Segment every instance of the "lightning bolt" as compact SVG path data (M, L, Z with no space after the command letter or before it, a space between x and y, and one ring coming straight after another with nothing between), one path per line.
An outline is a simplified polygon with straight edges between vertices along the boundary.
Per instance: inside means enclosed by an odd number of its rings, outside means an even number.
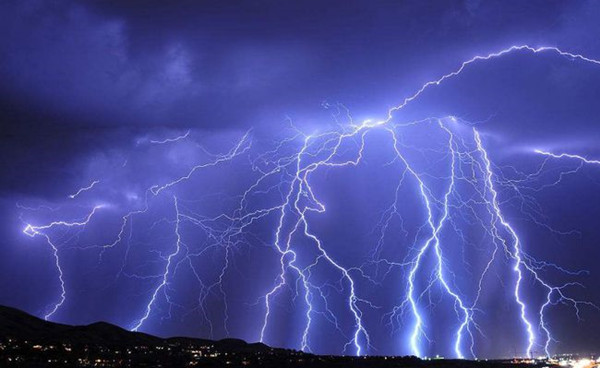
M49 320L59 309L64 304L67 295L65 286L64 275L59 256L59 248L52 240L50 236L47 232L58 227L68 228L85 227L90 221L98 209L102 208L102 205L97 205L92 210L84 219L76 221L57 221L44 225L35 226L28 223L23 230L23 233L30 237L42 236L51 248L54 259L60 286L60 295L58 301L51 305L49 311L44 316L44 320Z
M172 273L172 265L174 262L174 258L178 256L182 248L181 244L180 223L180 218L181 220L178 204L177 197L173 197L175 212L175 228L176 242L174 251L168 254L161 281L153 292L151 298L146 307L144 314L131 329L133 331L137 331L145 322L149 317L152 311L153 306L157 301L159 293L163 292L164 296L169 299L165 290L168 286L170 274Z
M420 248L409 274L408 283L408 291L407 300L414 315L415 321L410 340L411 351L417 356L422 356L418 344L419 335L423 332L422 327L422 318L418 310L414 294L415 290L414 280L424 255L433 243L434 251L437 263L436 277L448 295L454 299L455 310L458 316L462 315L461 322L459 327L455 335L454 350L456 355L459 359L463 359L464 355L461 350L462 333L467 328L471 318L471 313L462 299L452 288L446 279L443 259L439 234L444 224L449 216L449 197L453 193L455 186L455 167L456 163L453 138L453 134L444 126L440 119L439 126L450 136L448 146L450 151L451 163L450 183L444 196L443 205L443 213L436 225L434 221L433 209L429 197L431 192L426 186L421 178L402 156L398 148L398 140L393 130L390 130L394 139L394 148L398 156L405 164L408 170L418 183L419 189L427 210L427 222L432 234Z
M80 195L81 193L89 190L93 188L95 185L100 183L100 181L98 180L93 180L88 186L80 188L79 190L72 194L68 196L71 199L73 199Z
M521 292L523 276L523 267L526 266L523 261L520 240L516 232L513 228L505 219L500 209L498 202L498 194L493 185L493 173L491 169L491 164L487 152L483 147L479 133L474 129L474 138L477 145L477 149L480 153L483 161L486 174L486 185L491 195L490 205L501 224L510 235L513 243L513 250L511 254L514 259L514 265L513 270L517 275L517 279L515 284L514 293L515 299L520 308L520 316L523 323L526 327L528 342L526 353L529 358L535 341L535 337L532 324L527 317L527 307L521 296ZM500 238L501 242L507 247L505 238ZM498 229L494 228L494 233L498 238Z
M251 131L248 131L242 138L227 154L220 156L214 160L207 163L200 164L193 167L191 169L187 174L163 185L156 185L150 188L153 195L157 195L164 190L187 180L197 171L208 167L215 166L223 162L232 160L234 158L247 151L251 145L251 141L249 137Z
M305 300L307 308L306 319L301 348L305 351L309 349L307 343L311 322L311 313L314 308L311 303L309 295L310 289L319 288L309 284L307 275L304 273L309 270L321 259L325 261L340 273L348 288L347 305L354 321L353 331L351 340L345 345L344 350L350 345L354 345L355 355L360 355L364 348L361 344L361 340L369 345L369 335L366 330L362 318L363 313L358 303L363 303L372 306L369 302L358 297L356 291L356 283L349 270L331 257L318 237L310 231L306 215L310 212L322 213L326 210L324 204L317 199L309 182L309 177L313 172L321 167L336 167L356 165L361 161L364 144L364 131L373 126L368 121L360 126L355 127L351 132L345 134L327 133L320 135L309 135L305 137L302 148L295 157L295 173L284 202L280 209L279 223L275 235L275 245L281 256L280 260L281 270L275 285L265 296L265 317L259 340L265 341L265 334L271 310L270 302L277 292L286 285L286 274L290 269L299 275L305 292ZM292 238L300 228L304 236L314 242L318 250L319 254L317 261L305 269L299 268L295 263L297 255L293 249ZM356 136L358 133L361 137L360 149L355 159L341 162L334 162L340 147L345 140ZM285 236L284 224L289 217L297 218ZM314 162L309 159L324 153L326 158ZM309 150L317 145L317 153ZM312 203L302 204L305 199ZM329 145L333 146L328 150ZM282 245L282 238L285 239Z
M480 61L487 61L498 58L517 51L527 51L536 54L546 52L551 52L573 60L578 60L598 65L600 65L600 60L586 57L582 55L563 51L556 47L543 46L541 47L534 47L527 45L514 45L496 52L490 53L486 55L478 55L461 63L459 68L438 78L438 79L429 81L422 85L415 93L404 99L402 103L388 110L388 116L387 121L391 120L393 114L397 111L402 109L407 105L418 98L422 94L431 87L438 86L447 80L458 76L469 66L474 63Z
M568 158L580 161L587 164L593 164L600 165L600 160L598 160L588 159L582 156L574 154L563 153L557 154L537 149L533 151L539 154L558 159L563 158Z
M223 329L228 336L229 300L224 284L231 270L235 269L235 253L243 246L261 242L250 228L261 221L274 221L273 238L268 243L278 260L273 281L258 299L264 311L258 336L261 342L267 342L277 300L283 299L284 291L289 291L293 302L301 305L304 324L298 332L299 348L304 351L315 351L310 339L319 318L324 318L346 340L339 350L359 356L373 351L365 312L381 307L364 297L363 282L379 285L396 267L406 273L404 290L389 316L400 318L404 310L410 311L412 327L408 341L403 342L414 355L423 356L422 338L429 340L427 321L422 298L430 296L436 284L451 303L451 311L457 316L451 344L456 357L462 359L469 354L475 358L475 332L482 333L476 320L485 279L504 253L516 280L511 287L527 341L524 350L529 357L537 344L543 346L547 356L553 339L545 312L558 302L572 305L579 317L579 306L596 306L568 297L566 290L581 284L573 282L557 285L550 284L542 277L541 270L551 268L572 275L579 274L536 259L526 253L517 232L502 211L499 188L513 189L517 198L528 201L517 186L538 178L544 167L520 180L509 180L494 166L477 130L464 134L464 124L454 117L432 118L408 122L395 122L397 112L414 103L428 90L462 74L470 65L495 59L514 52L553 53L568 59L600 65L600 61L552 47L517 45L493 53L475 56L463 62L454 70L422 85L399 104L388 110L385 119L355 122L344 105L323 105L334 110L335 129L308 134L290 124L292 135L277 140L272 148L250 158L254 148L250 130L246 132L229 151L197 164L178 176L146 188L143 206L120 213L122 223L112 241L101 245L80 245L81 249L100 249L100 256L133 235L132 218L147 213L159 196L173 199L175 216L170 215L155 222L174 224L175 245L159 255L163 268L155 275L126 274L131 278L156 280L142 314L132 322L132 330L139 331L157 313L155 309L164 300L170 306L184 307L171 298L178 270L188 268L197 281L200 289L195 308L204 318L212 335L214 326L205 305L209 296L217 296L223 304ZM384 213L379 224L380 236L371 253L372 260L360 266L347 264L330 249L311 222L327 212L326 202L319 198L313 179L320 172L354 168L363 165L368 139L377 132L389 138L392 151L388 167L398 167L398 185L391 205ZM177 186L192 179L197 172L214 167L247 155L254 179L241 194L235 196L234 206L216 214L206 215L186 207L186 198L177 194ZM453 230L465 245L469 243L458 221L466 219L473 220L469 225L481 227L489 239L489 257L470 292L458 287L455 268L444 256L454 251L443 235ZM392 217L400 218L401 204L400 187L413 184L425 215L404 260L400 262L382 257ZM29 237L43 236L52 249L60 284L61 296L45 317L51 318L66 300L64 274L59 255L60 246L51 235L58 228L76 228L82 231L100 206L96 206L84 219L70 222L59 221L39 226L27 225L23 231ZM445 137L443 145L433 148L414 148L422 155L443 156L436 162L446 169L421 168L408 153L407 131L414 128L433 129ZM214 280L207 281L194 263L210 254L220 255ZM523 284L529 277L545 292L546 300L536 309L527 299ZM184 236L182 226L184 222L202 231L207 240L195 249L183 241ZM577 155L557 154L538 150L535 152L553 158L568 158L591 164L600 163ZM188 131L179 137L149 141L153 144L176 143L190 136ZM323 268L336 275L333 280L321 281L317 275ZM386 270L381 274L371 275L367 268L373 264ZM97 180L68 197L72 199L98 184ZM124 274L130 247L129 241L119 274ZM536 332L536 320L544 339L540 344ZM435 183L443 183L443 193L437 195ZM429 267L425 260L433 258L434 267ZM342 319L351 321L349 326L341 324ZM333 308L341 299L343 308ZM420 290L421 276L427 281ZM469 340L470 345L467 353L465 345Z
M189 129L185 134L171 138L167 138L162 140L150 140L150 143L153 144L160 144L171 143L176 142L182 140L186 138L190 135L191 131Z
M501 224L510 233L513 243L513 249L512 256L514 259L514 270L517 274L517 280L514 291L515 298L521 309L521 317L526 327L528 337L527 356L531 357L536 337L533 331L533 324L528 319L526 313L526 305L521 296L521 290L524 272L529 272L534 279L546 292L546 299L538 311L539 325L546 336L543 346L546 356L551 356L549 349L550 343L554 340L551 335L545 313L548 307L556 303L552 301L553 295L556 295L561 303L571 305L575 310L578 319L580 319L580 312L579 308L582 304L597 309L599 308L591 302L577 300L566 295L564 289L575 286L581 286L581 284L576 282L569 282L558 286L550 284L541 277L538 270L549 265L543 262L538 266L540 263L534 260L522 251L520 240L515 230L504 218L500 210L498 203L498 195L492 183L492 175L491 164L487 153L482 145L480 135L475 129L474 134L478 150L482 156L487 174L486 182L492 196L491 200L491 204ZM579 158L584 159L579 156L568 155L563 157ZM559 266L550 265L550 266L557 267L562 270Z

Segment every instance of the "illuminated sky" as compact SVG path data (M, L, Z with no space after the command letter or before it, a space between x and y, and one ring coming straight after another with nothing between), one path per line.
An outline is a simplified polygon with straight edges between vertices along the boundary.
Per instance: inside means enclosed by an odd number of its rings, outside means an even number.
M273 2L232 3L183 1L176 5L155 1L43 2L5 1L0 8L0 302L58 322L81 324L101 320L163 336L235 337L319 353L429 355L493 357L564 352L589 352L600 344L600 314L590 303L600 304L600 275L597 269L600 207L599 90L600 80L599 5L593 2L378 2ZM555 47L571 55L522 49L460 67L473 57L505 50L514 45ZM387 113L426 84L458 69L462 72L426 89L398 111ZM517 253L511 230L518 236L524 275L515 299ZM432 244L412 275L420 249L430 240ZM457 348L456 334L465 315L469 319ZM437 272L436 246L443 252L441 278ZM563 289L544 289L531 270L550 286L569 285ZM501 255L484 271L498 244ZM61 270L65 295L61 298ZM572 302L580 309L579 322Z

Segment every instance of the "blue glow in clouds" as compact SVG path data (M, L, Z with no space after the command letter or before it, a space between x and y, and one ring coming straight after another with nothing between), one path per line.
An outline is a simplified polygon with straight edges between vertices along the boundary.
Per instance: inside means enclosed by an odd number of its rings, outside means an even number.
M551 356L554 337L548 311L559 303L573 306L578 316L581 305L596 308L594 304L571 297L568 290L581 285L573 280L555 284L547 280L543 271L551 268L571 277L580 274L534 258L526 252L527 246L503 210L502 187L517 190L519 183L506 180L498 170L479 131L457 117L434 117L417 121L398 121L399 112L429 90L461 75L471 64L488 62L511 53L554 54L573 62L600 64L600 61L551 47L520 45L468 59L453 71L428 82L387 112L384 120L349 121L332 129L309 134L292 125L292 135L276 140L270 149L262 149L249 130L220 154L209 154L209 159L190 166L180 174L151 185L138 196L130 196L130 204L108 209L105 216L117 216L116 233L103 245L88 244L79 238L104 206L96 206L81 220L56 220L45 225L27 225L22 232L33 238L40 236L50 245L58 277L58 299L51 302L45 319L52 319L69 300L67 272L60 256L66 244L83 252L98 250L100 265L107 253L120 246L125 249L119 274L147 285L143 303L128 312L133 331L142 331L157 320L168 319L173 308L189 309L175 294L188 292L179 288L178 280L185 275L193 280L197 294L194 311L200 313L212 333L218 323L227 335L233 319L229 306L240 301L230 298L227 286L230 278L242 277L235 263L245 246L264 247L275 253L275 266L266 277L257 279L255 307L260 307L260 324L252 334L258 340L274 346L282 345L278 329L288 318L298 350L319 352L318 335L326 329L342 340L336 353L359 355L378 353L369 327L386 319L403 325L409 333L397 342L400 350L420 357L429 353L432 342L434 311L451 317L444 319L451 336L437 345L450 347L455 358L477 358L478 337L485 335L480 322L486 317L482 299L493 272L510 271L503 281L518 311L523 353L531 357L538 348ZM323 195L321 176L372 165L365 156L373 144L386 153L387 164L398 183L390 206L383 213L378 242L372 245L372 259L355 265L333 250L321 234L320 219L333 216ZM470 277L471 286L459 281L466 267L449 258L461 247L469 247L468 234L474 231L482 232L480 246L488 252L480 271ZM410 220L420 222L409 239L396 240L394 254L406 251L404 259L393 258L385 248L392 221L407 206L404 191L418 204ZM133 272L125 273L135 235L156 234L162 236L171 230L175 237L160 237L160 249L149 249L144 265ZM227 197L210 184L226 167L249 166L254 177L241 188L234 184L237 194ZM384 290L398 302L388 310L382 307L365 285L380 286L382 278L397 277L396 288ZM110 182L100 178L69 196L73 203L82 197L101 199ZM152 149L168 149L191 143L194 134L190 131L176 137L150 141ZM551 159L571 159L593 164L600 163L581 156L534 151ZM349 182L348 196L372 195ZM422 146L410 140L415 131L430 137ZM217 317L208 304L222 304L223 314ZM195 206L204 198L216 198L212 203ZM261 231L270 233L268 241L259 241ZM170 203L161 209L161 201Z

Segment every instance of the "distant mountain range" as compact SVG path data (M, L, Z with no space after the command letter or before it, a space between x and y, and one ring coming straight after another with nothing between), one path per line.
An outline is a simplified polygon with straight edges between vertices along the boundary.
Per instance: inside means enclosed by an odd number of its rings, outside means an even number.
M55 323L46 321L14 308L4 306L0 306L0 339L13 339L21 341L29 341L39 343L65 343L81 345L97 345L113 347L122 346L134 346L139 345L154 346L175 343L179 345L213 345L216 350L226 352L255 352L273 350L265 344L259 343L250 343L237 339L225 339L217 341L184 337L174 337L165 339L139 332L132 332L105 322L98 322L82 326L73 326Z
M542 361L531 364L510 361L428 360L422 360L415 357L352 357L315 355L287 349L273 348L261 343L248 343L238 339L209 340L184 337L162 338L138 332L131 332L109 323L99 322L83 326L72 326L45 321L14 308L0 306L0 367L62 368L67 367L173 368L188 367L239 367L252 366L270 368L293 367L327 368L385 368L389 367L404 368L529 368L559 367Z

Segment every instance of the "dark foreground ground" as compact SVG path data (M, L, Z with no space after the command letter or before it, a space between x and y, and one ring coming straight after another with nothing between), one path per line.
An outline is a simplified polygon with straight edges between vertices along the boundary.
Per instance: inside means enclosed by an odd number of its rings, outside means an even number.
M0 367L194 367L390 367L473 368L550 367L547 363L526 364L507 361L423 360L412 357L375 357L361 358L313 355L291 350L272 348L262 344L249 344L241 340L229 339L217 341L187 338L174 338L164 339L141 333L130 332L113 325L101 322L85 326L69 326L44 321L19 310L0 306Z

